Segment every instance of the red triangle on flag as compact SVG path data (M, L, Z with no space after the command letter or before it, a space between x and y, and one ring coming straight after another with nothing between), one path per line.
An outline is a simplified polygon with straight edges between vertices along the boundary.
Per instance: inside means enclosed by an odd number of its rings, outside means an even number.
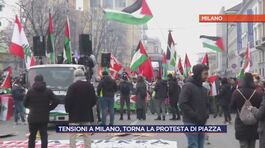
M149 16L153 16L153 15L146 1L147 0L142 0L142 7L141 14Z
M191 67L191 65L187 54L186 53L185 62L185 66L184 64L185 68L190 67Z
M202 63L203 64L209 66L208 54L206 53L203 58Z
M181 58L179 58L178 67L178 69L181 75L185 74L184 73L184 70L181 62Z
M218 40L217 39L215 44L223 51L225 50L224 47L222 38L220 37Z

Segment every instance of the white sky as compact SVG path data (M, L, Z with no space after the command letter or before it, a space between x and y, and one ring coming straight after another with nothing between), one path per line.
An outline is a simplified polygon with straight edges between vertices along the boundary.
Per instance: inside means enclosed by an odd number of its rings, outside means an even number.
M201 41L198 37L203 34L208 35L216 35L216 23L199 23L199 14L213 14L219 13L223 5L226 10L240 3L243 0L147 0L148 3L153 13L153 18L148 24L149 30L147 35L154 37L158 37L161 41L163 50L167 45L167 37L169 29L173 30L172 35L174 40L177 44L176 48L179 56L180 55L183 60L187 52L189 57L192 64L196 64L197 60L198 60L197 53L201 52L212 51L207 49L203 49Z
M173 30L172 34L174 40L177 44L176 48L179 56L180 55L183 59L186 52L190 58L191 64L195 64L198 58L196 53L202 52L211 51L207 49L203 49L201 41L198 37L203 34L208 35L216 35L216 23L199 23L198 18L199 14L205 14L218 13L223 5L227 9L231 8L243 0L147 0L147 4L148 3L154 16L152 20L148 23L149 31L147 32L150 37L158 37L161 41L163 49L167 48L166 47L168 31L169 29ZM19 0L6 0L6 2L10 4L4 8L4 11L0 13L0 17L4 17L13 18L17 12L14 12L14 3ZM82 0L77 0L77 6L82 6Z

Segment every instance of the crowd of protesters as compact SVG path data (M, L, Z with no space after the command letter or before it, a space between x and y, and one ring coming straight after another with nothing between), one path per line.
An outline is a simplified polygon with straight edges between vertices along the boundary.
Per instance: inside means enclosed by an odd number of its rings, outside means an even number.
M97 79L97 84L93 86L91 82L85 78L85 73L81 70L77 70L73 73L75 78L73 83L68 89L65 99L65 108L67 113L69 113L69 124L74 125L92 124L107 125L115 125L115 112L119 113L119 120L126 120L125 115L127 115L127 120L132 120L132 104L135 103L135 109L136 119L141 120L147 120L149 112L157 115L157 118L150 120L160 120L165 121L182 119L185 125L205 125L211 113L214 118L223 116L223 124L229 125L233 123L232 114L236 115L234 122L235 133L235 137L239 142L241 148L255 148L256 142L259 138L261 148L265 148L265 103L264 96L265 84L259 76L254 76L250 73L246 73L242 79L238 80L235 78L224 78L218 77L215 83L218 95L212 96L211 92L213 87L208 80L208 67L199 63L193 67L192 71L193 75L184 80L178 77L174 74L168 74L166 80L158 76L151 82L146 81L143 76L131 77L124 71L117 80L112 79L106 71L102 72L102 77ZM51 90L46 87L45 80L42 75L35 76L35 82L32 87L26 93L21 78L15 78L11 92L14 100L14 118L16 126L20 124L19 120L26 125L25 107L30 109L28 120L30 134L29 139L29 147L34 147L37 132L39 130L43 147L47 147L47 125L49 121L49 112L57 106L59 102ZM203 148L206 134L201 133L186 134L189 148ZM119 110L114 110L115 94L120 93L120 106ZM249 123L245 121L244 117L247 111L248 110L254 117ZM70 139L71 148L75 146L76 134L71 134ZM91 145L90 134L84 136L85 145ZM166 119L168 113L171 113L172 118ZM109 121L106 120L108 115L110 116Z

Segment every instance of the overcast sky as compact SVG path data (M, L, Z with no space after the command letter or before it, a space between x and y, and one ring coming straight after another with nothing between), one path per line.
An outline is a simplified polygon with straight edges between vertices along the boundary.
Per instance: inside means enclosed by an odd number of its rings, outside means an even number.
M173 30L172 34L174 40L177 44L176 48L179 55L184 58L185 53L188 53L192 64L196 64L198 58L197 53L201 52L212 51L207 49L203 49L201 41L198 37L202 34L209 35L216 35L216 23L199 23L199 14L213 14L219 13L223 5L226 10L241 2L243 0L147 0L148 4L149 4L154 16L152 20L148 24L149 29L148 34L150 36L157 37L161 40L162 48L166 49L168 30L169 29Z
M148 22L149 31L147 32L150 37L157 37L161 40L162 48L166 48L167 39L168 31L169 29L173 30L172 34L174 39L177 44L176 48L179 55L183 58L186 52L188 54L192 64L196 63L198 58L196 53L202 52L211 51L207 49L203 49L201 41L198 37L202 34L209 35L216 35L216 23L199 23L198 18L199 14L206 14L219 13L219 12L223 5L227 9L228 9L234 6L243 0L147 0L147 4L148 3L154 16L152 20ZM16 12L7 7L12 7L17 0L6 0L9 4L0 15L0 17L14 17ZM80 5L79 1L77 5Z

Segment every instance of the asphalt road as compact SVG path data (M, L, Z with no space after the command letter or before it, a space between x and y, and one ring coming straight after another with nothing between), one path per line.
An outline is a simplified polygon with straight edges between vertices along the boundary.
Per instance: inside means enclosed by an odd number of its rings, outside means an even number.
M106 139L114 140L131 139L135 140L142 139L140 140L147 139L145 140L159 139L166 140L177 141L178 148L186 148L187 146L186 138L184 134L136 134L124 136L117 136L113 134L94 134L92 137L93 140ZM234 124L228 126L228 132L223 134L209 134L209 140L210 144L205 143L205 148L235 148L239 147L238 141L235 139L234 132ZM0 121L0 135L5 134L14 134L15 136L0 139L0 141L19 140L27 140L28 130L28 125L15 125L13 121ZM120 121L119 119L119 115L115 115L115 124L120 125L176 125L180 125L183 123L180 121L170 121L171 116L167 114L166 121L155 121L156 115L147 114L147 121L140 121L136 120L136 117L133 113L132 120L128 121L125 115L124 119L126 120ZM55 132L54 126L50 126L48 132L49 136L49 140L69 140L69 134L60 134ZM219 117L217 118L209 117L208 124L214 125L212 124L222 125L223 118ZM258 148L258 140L256 146ZM233 117L234 119L234 114Z

